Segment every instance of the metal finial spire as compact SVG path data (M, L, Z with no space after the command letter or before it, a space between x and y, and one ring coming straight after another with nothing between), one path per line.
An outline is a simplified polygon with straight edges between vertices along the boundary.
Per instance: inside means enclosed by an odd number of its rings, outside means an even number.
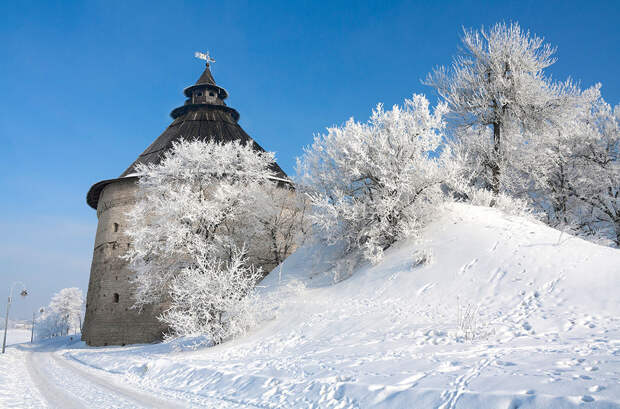
M196 51L194 55L197 58L206 61L206 64L208 67L211 62L216 62L215 60L211 58L208 51L204 53Z

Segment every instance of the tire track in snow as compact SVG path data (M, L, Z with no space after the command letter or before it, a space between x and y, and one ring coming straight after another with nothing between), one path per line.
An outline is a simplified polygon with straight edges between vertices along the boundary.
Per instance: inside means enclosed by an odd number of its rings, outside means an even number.
M28 373L34 384L45 400L51 407L72 409L80 409L87 407L78 401L71 395L67 393L50 382L48 377L34 362L34 358L33 353L27 353L26 360L26 365Z
M95 375L73 364L51 352L29 352L26 363L29 373L33 381L51 407L75 409L101 407L134 408L138 407L153 408L180 408L187 407L168 400L161 399L140 391L119 385L101 376Z
M73 363L55 354L51 354L53 360L61 366L79 375L81 378L115 394L149 408L169 408L173 409L187 407L171 401L152 396L151 394L122 386L105 379L103 377L97 376Z

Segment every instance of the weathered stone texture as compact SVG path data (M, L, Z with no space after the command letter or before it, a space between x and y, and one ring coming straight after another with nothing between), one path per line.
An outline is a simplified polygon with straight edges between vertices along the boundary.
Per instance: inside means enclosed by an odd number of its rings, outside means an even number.
M102 191L97 209L98 221L87 299L86 312L82 335L82 339L89 345L96 346L146 343L160 340L165 328L156 318L165 306L147 307L141 312L131 308L133 304L133 288L130 282L131 272L128 267L128 262L120 257L129 249L130 242L124 232L127 225L126 215L135 202L136 184L134 177L126 180L122 179L108 185Z

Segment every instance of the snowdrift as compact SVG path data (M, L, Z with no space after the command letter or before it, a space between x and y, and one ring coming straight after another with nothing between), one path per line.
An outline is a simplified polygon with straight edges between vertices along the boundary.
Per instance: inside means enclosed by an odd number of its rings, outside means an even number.
M278 299L278 305L267 311L269 320L260 328L242 338L214 347L191 351L179 343L128 347L67 349L64 356L101 370L124 374L127 380L156 393L175 394L184 399L193 395L220 399L228 405L270 408L304 407L337 408L570 408L575 407L620 408L620 250L595 245L521 217L512 217L494 209L455 204L438 211L437 220L427 227L418 241L402 242L387 251L384 260L376 265L361 265L351 277L334 284L334 251L316 246L301 248L263 281L261 291L266 299Z

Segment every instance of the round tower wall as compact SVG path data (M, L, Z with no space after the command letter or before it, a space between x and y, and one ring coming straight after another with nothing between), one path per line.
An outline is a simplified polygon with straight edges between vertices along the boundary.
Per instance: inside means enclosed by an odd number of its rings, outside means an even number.
M127 214L135 203L137 186L135 177L109 183L101 192L97 209L98 223L91 269L82 339L90 346L120 345L138 343L147 343L161 340L165 327L156 318L163 310L164 306L147 306L140 312L132 308L134 288L130 280L133 273L129 268L127 260L122 258L131 244L125 233L127 225Z

